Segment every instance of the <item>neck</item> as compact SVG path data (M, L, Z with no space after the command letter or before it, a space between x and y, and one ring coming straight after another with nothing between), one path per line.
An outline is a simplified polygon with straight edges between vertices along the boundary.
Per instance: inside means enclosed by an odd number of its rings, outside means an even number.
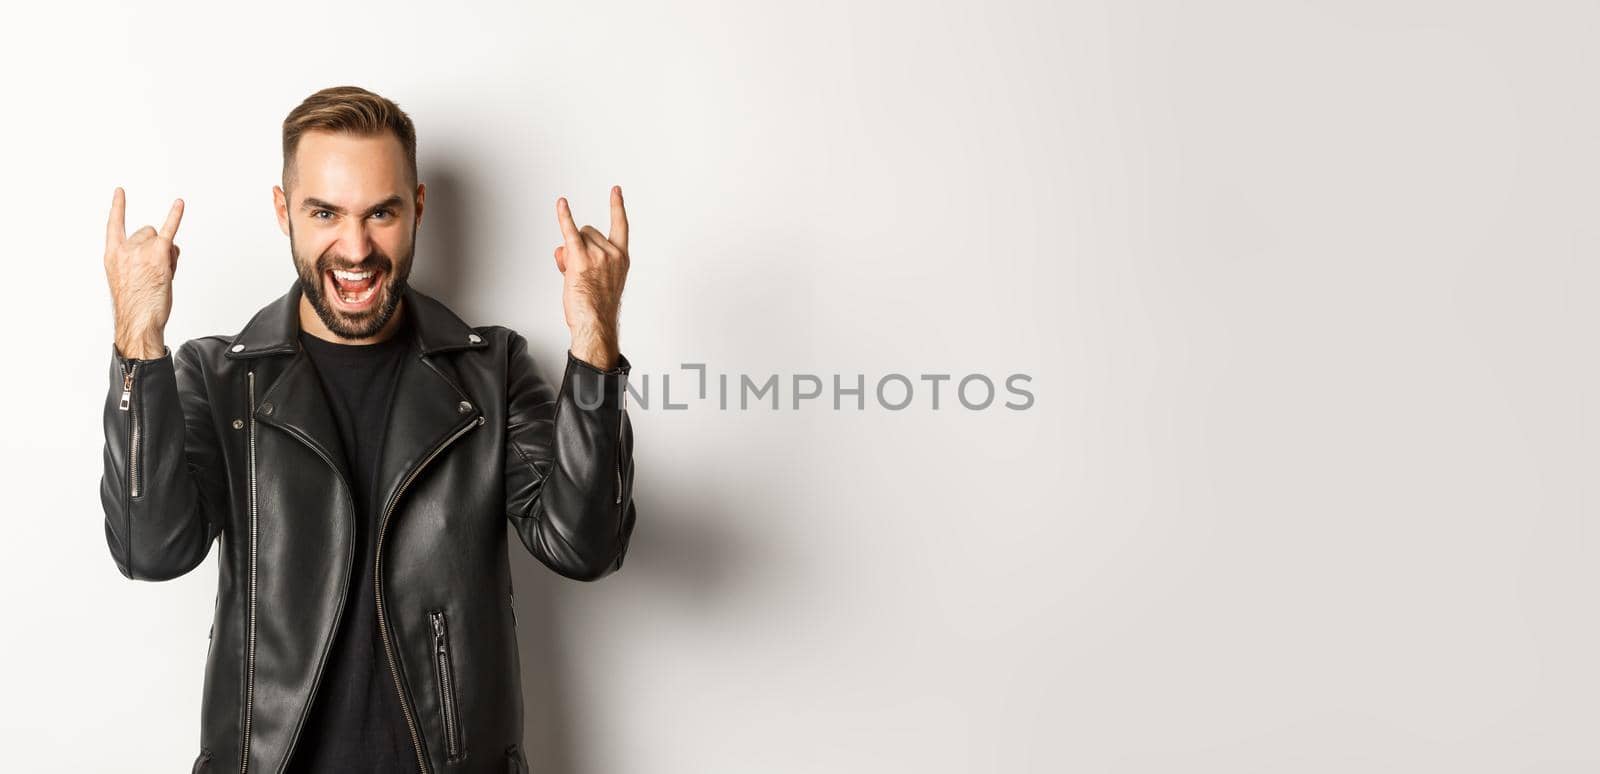
M405 299L402 297L389 321L373 336L365 338L344 338L327 327L309 300L302 293L299 304L299 317L301 330L319 339L339 344L360 345L376 344L387 340L393 336L400 325L404 316L407 312Z

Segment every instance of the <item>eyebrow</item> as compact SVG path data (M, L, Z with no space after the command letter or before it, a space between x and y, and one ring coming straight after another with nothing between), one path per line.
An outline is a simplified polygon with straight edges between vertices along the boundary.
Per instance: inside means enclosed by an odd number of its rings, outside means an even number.
M302 201L301 210L323 209L342 215L347 214L346 209L314 197L308 197ZM405 200L399 195L395 194L373 205L366 210L366 215L383 208L392 208L402 206Z

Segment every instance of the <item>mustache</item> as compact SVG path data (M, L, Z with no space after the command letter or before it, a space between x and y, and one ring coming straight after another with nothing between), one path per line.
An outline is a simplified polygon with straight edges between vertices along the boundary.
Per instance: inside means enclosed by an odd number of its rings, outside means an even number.
M360 264L347 263L339 259L325 258L318 261L318 274L331 270L354 271L361 271L367 269L374 269L392 273L393 262L386 256L375 253Z

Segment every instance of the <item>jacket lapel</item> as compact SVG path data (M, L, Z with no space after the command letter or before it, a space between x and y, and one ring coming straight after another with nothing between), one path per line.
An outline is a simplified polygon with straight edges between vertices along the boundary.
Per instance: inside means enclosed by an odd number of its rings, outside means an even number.
M378 503L386 507L399 493L408 478L459 429L475 421L480 413L480 405L424 356L404 358L393 396L390 419L386 431L379 464L379 491L383 493Z
M384 494L379 503L386 506L400 491L406 480L458 430L473 422L482 411L480 403L448 376L432 356L442 352L485 347L488 342L439 301L408 286L404 292L404 311L411 316L416 348L401 364L379 462L379 488ZM227 348L226 357L234 359L289 355L289 360L269 384L256 383L255 417L263 424L283 429L319 454L340 473L347 485L352 481L346 453L315 367L299 343L299 307L301 294L298 277L287 292L256 313Z

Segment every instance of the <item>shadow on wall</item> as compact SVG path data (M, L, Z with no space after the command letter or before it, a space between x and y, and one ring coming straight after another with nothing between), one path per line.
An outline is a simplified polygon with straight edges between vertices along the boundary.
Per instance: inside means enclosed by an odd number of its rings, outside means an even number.
M419 179L427 188L422 222L418 229L417 242L409 284L442 301L456 311L470 324L482 324L464 310L452 306L449 299L464 298L471 289L478 286L494 257L481 255L482 248L473 238L485 228L485 223L469 221L469 214L478 211L469 203L484 200L485 196L473 190L466 167L446 162L419 169Z
M690 615L704 614L717 603L717 593L738 570L729 563L753 561L747 549L729 544L739 536L710 532L710 525L738 522L721 518L721 511L736 507L719 501L713 482L694 480L662 480L652 475L651 458L663 459L658 441L643 433L636 434L635 498L640 516L622 569L597 583L645 588L683 603L680 608ZM577 726L568 681L584 651L566 649L562 588L579 582L560 577L533 557L507 522L507 540L514 593L524 713L523 746L531 770L545 774L586 774L597 771L594 764L584 762L574 743L596 737ZM549 304L560 304L559 278L549 251L555 243L531 246L528 255L488 256L474 238L489 225L472 219L471 214L486 211L472 204L489 198L483 186L477 185L468 165L445 161L423 169L420 176L429 189L423 226L419 229L412 284L448 304L471 324L502 323L522 331L536 348L555 339L556 351L566 351L565 331L523 329L525 320L486 320L450 302L493 280L496 261L538 259L550 269ZM556 386L564 373L548 365L559 360L543 359L542 374Z
M719 512L736 507L715 499L717 490L701 481L668 483L648 474L649 462L641 459L634 484L639 517L623 567L595 584L626 585L631 591L671 602L671 608L684 616L704 618L714 615L720 594L742 572L735 564L753 561L747 549L731 543L734 536L715 531L713 525L730 523ZM577 582L559 576L533 557L508 527L511 572L515 591L519 657L525 708L523 745L531 770L543 774L600 774L597 762L583 760L582 740L602 738L600 734L581 727L570 701L569 680L586 654L577 639L562 634L567 614L566 600L597 598L592 595L565 595L561 590ZM652 669L672 670L672 664L657 664ZM651 646L648 641L631 644L644 650ZM694 696L683 696L685 703L696 701Z

